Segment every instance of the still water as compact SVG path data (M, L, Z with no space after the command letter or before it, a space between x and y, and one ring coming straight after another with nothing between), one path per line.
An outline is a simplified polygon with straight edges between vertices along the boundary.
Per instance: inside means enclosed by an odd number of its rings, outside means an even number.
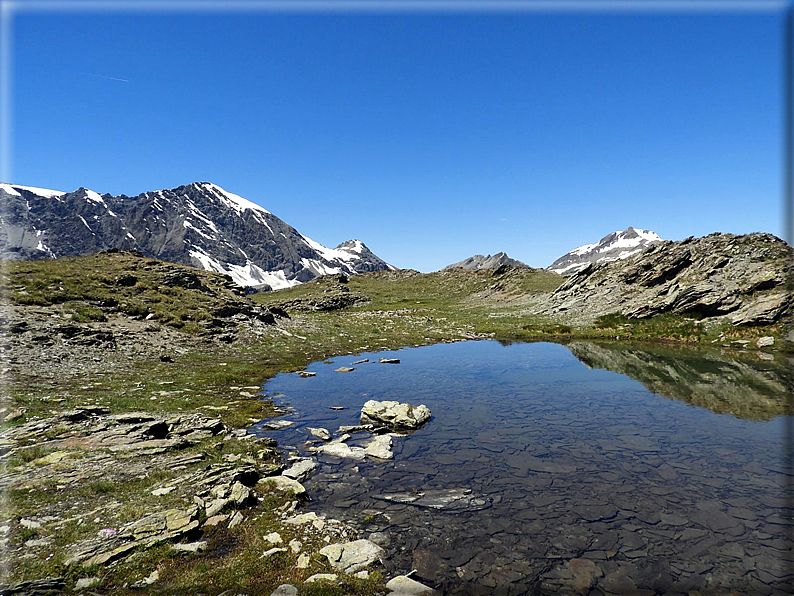
M341 357L308 366L316 377L280 374L265 385L265 393L294 410L282 418L296 424L281 431L252 430L277 439L281 447L309 457L307 427L323 427L334 433L340 425L358 425L361 406L369 399L426 404L434 415L429 423L409 436L393 438L394 459L354 461L319 454L319 470L304 483L311 496L307 509L345 520L386 549L385 565L389 575L416 570L417 577L449 594L518 594L533 593L624 594L723 593L762 594L791 593L794 580L791 513L786 490L793 477L785 443L787 369L773 362L734 359L714 354L578 342L568 345L477 341ZM357 432L347 441L351 446L364 444L372 435ZM378 364L379 357L400 358L401 364ZM333 372L340 366L353 366L353 373Z

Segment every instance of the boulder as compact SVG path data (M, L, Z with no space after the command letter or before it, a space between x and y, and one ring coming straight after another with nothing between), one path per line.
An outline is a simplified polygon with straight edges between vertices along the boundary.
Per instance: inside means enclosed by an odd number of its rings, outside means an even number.
M338 543L329 545L320 550L320 554L326 556L333 568L344 573L352 573L361 569L380 559L384 554L384 550L373 542L365 539L360 539L346 543Z
M418 428L430 420L431 414L430 410L426 405L413 406L409 404L395 401L383 401L369 400L363 406L360 419L363 424L382 424L394 429L414 429Z

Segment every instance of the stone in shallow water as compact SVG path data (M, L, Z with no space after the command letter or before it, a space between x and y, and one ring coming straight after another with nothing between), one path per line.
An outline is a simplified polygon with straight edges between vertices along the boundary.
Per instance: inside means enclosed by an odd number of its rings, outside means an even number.
M273 420L275 421L270 421L263 424L263 428L267 430L280 430L292 426L294 422L286 420Z
M331 435L329 431L324 428L319 428L307 427L307 430L311 436L322 440L327 441L331 440Z
M358 447L351 447L342 442L334 442L317 448L317 452L342 458L349 458L361 460L365 459L365 449Z
M336 372L344 373L351 372L355 370L355 368L343 366L333 370Z
M368 400L364 405L361 412L361 424L368 424L381 423L396 429L416 429L426 423L431 417L431 413L428 407L423 404L415 407L407 403L402 403L395 401L384 401Z
M392 440L390 436L386 435L379 435L374 437L365 447L365 454L378 459L393 459L393 454L391 450L392 446Z
M311 459L304 459L295 463L288 469L281 473L282 475L300 482L305 481L314 471L317 467L317 463Z
M334 569L347 573L352 573L361 569L369 565L380 558L384 555L384 550L373 542L365 539L361 539L346 543L338 543L329 545L320 550L320 554L326 556Z

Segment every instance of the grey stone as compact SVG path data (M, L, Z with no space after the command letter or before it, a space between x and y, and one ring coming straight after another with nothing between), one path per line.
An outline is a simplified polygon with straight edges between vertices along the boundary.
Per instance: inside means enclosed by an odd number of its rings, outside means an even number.
M270 486L276 490L295 494L297 496L303 496L307 493L305 487L296 480L283 476L274 476L261 479L258 483L265 486Z
M352 573L361 569L369 565L383 556L384 552L382 548L370 541L365 539L360 539L352 542L331 544L320 550L320 554L326 556L334 569L347 573Z
M387 435L379 435L372 438L372 440L364 446L365 454L374 458L387 460L393 458L393 454L391 450L392 446L392 438Z
M317 463L311 459L302 459L283 472L282 475L295 480L302 482L309 478L317 467Z
M277 587L271 594L271 596L298 596L298 588L290 584L282 584Z
M311 436L315 437L324 441L328 441L332 438L330 433L327 429L323 428L319 428L307 427L307 430Z
M431 412L425 405L413 406L407 403L402 403L395 401L384 401L368 400L364 405L361 412L361 423L366 424L381 423L395 429L415 429L426 423L431 418Z
M756 347L760 348L774 345L775 341L775 338L771 336L764 336L759 338L756 342Z
M392 591L391 594L403 596L431 596L437 593L433 589L404 575L400 575L393 578L386 583L386 588Z
M96 587L100 585L102 580L98 577L87 577L78 579L75 586L75 591L79 591L87 589Z
M313 575L306 579L304 583L311 583L319 581L329 581L333 582L337 581L338 577L336 574L320 573Z
M186 543L178 543L171 546L172 550L183 553L197 553L203 551L207 548L207 541L196 541L198 542Z

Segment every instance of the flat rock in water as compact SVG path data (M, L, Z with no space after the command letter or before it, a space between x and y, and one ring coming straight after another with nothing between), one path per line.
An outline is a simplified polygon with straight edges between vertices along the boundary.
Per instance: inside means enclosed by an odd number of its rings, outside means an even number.
M394 364L398 364L400 363L400 359L388 358L380 358L379 361L381 363Z
M402 403L395 401L383 401L369 400L364 405L361 412L361 424L370 424L381 423L395 429L416 429L426 423L431 417L431 412L427 406L421 405L415 407L407 403Z
M393 458L393 454L391 450L392 446L392 438L387 435L379 435L374 437L364 448L366 455L379 459L387 460Z
M333 370L336 372L344 373L351 372L355 370L355 368L343 366Z
M267 430L280 430L292 426L295 422L284 420L273 420L275 421L270 421L263 424L263 428Z
M351 447L342 442L334 442L321 446L316 449L317 452L342 458L349 458L361 460L365 459L365 449L358 447Z
M323 428L319 428L307 427L307 430L311 436L320 439L324 441L328 441L332 438L330 433L327 429Z
M341 411L345 409L344 407L340 406L331 406L330 409L336 411Z
M322 555L326 556L333 568L345 573L352 573L361 569L369 565L380 558L384 555L384 550L373 542L365 539L360 539L346 543L338 543L329 545L323 548L319 551Z
M305 371L301 371L297 373L300 377L305 378L315 377L316 376L316 372Z
M302 482L306 480L314 471L317 467L317 463L311 459L304 459L295 463L288 469L281 473L282 475L297 481Z

